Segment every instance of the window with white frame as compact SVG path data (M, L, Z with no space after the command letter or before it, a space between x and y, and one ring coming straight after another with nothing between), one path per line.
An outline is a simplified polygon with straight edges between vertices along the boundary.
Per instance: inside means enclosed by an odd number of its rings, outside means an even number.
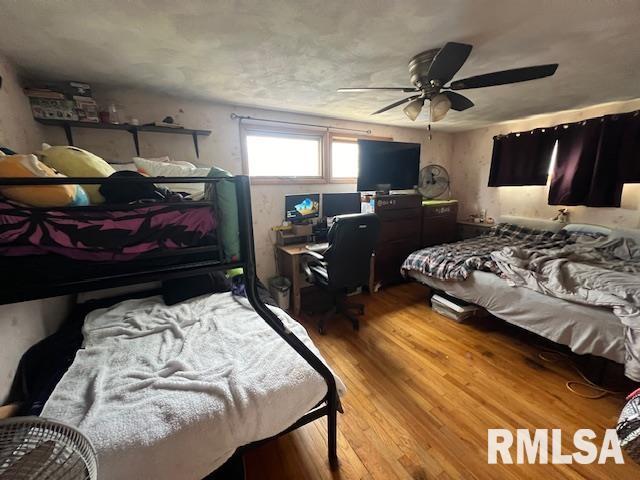
M319 179L323 178L323 153L324 133L289 129L273 129L257 127L245 127L243 133L245 152L245 173L253 177L266 178L294 178Z

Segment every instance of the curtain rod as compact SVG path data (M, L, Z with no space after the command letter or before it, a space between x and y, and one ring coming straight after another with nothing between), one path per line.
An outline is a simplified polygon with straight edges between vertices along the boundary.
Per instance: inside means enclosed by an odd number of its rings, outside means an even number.
M240 121L245 120L261 121L264 122L285 124L294 125L313 127L323 128L329 130L329 129L347 131L371 134L371 130L366 130L347 128L330 126L288 121L274 120L259 118L248 116L239 115L235 113L231 113L230 118L235 120L236 118Z
M537 132L544 132L547 130L557 130L562 127L566 129L572 126L583 124L583 125L589 122L597 121L604 122L605 119L617 120L622 117L637 116L640 114L640 110L628 111L630 112L608 114L597 117L592 117L587 119L570 122L566 122L546 127L538 127L527 131L513 132L505 134L500 134L493 136L494 140L515 135L517 136L529 134L533 134Z

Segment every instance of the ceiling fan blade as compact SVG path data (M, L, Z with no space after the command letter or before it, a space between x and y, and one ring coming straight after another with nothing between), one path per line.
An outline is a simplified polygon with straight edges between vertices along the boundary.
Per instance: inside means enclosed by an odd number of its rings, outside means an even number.
M446 95L449 99L451 103L451 109L458 111L463 111L474 106L474 104L471 100L464 96L455 92L449 91L443 91L442 94Z
M429 69L427 76L429 80L438 80L442 86L452 79L466 61L473 47L471 45L453 42L448 42L436 55Z
M372 115L374 115L379 114L403 104L420 97L420 95L414 95L393 103L382 108L372 113Z
M454 90L478 88L522 82L547 77L553 75L558 68L558 64L549 64L547 65L542 65L508 70L475 76L452 82L448 88Z
M411 92L415 92L420 91L414 87L364 87L360 88L358 87L356 88L339 88L336 92L345 93L365 92L372 91L394 91L407 92L407 93Z

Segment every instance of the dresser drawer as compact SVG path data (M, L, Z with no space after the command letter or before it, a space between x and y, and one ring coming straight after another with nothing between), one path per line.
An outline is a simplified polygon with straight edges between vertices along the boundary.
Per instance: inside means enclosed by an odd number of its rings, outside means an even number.
M422 207L423 218L427 219L435 217L448 217L453 218L454 223L457 216L458 204L457 202L449 204L441 205L426 205Z
M382 222L392 222L398 220L409 218L413 218L419 221L421 216L422 208L405 208L407 209L387 210L376 212L376 213Z
M380 244L399 239L406 239L408 238L412 240L418 241L420 236L421 223L419 218L412 217L412 218L399 219L392 222L381 222L381 229L378 243Z
M428 205L423 205L422 210L421 246L426 247L453 242L458 239L458 233L456 223L458 204L456 201L448 204Z

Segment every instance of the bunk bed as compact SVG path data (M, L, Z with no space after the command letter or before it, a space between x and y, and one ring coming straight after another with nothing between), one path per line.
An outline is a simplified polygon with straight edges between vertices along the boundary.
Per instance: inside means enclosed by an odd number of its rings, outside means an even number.
M135 246L123 255L116 255L111 252L95 257L78 247L87 247L84 242L69 243L64 252L40 245L35 249L4 242L1 246L0 267L4 274L0 278L0 303L4 304L151 282L168 281L242 268L244 273L244 288L248 308L252 308L253 321L260 322L270 334L269 343L274 344L273 331L281 348L291 348L320 378L324 385L320 399L283 430L268 437L248 438L246 444L236 446L239 452L255 447L318 419L327 418L328 461L332 469L337 468L337 413L342 411L339 396L340 382L320 356L302 327L280 310L267 306L261 298L256 271L249 177L244 176L229 177L121 177L117 179L56 177L52 178L0 178L0 186L81 184L86 185L101 185L108 181L116 181L129 186L144 183L205 183L210 190L204 201L159 206L135 204L55 208L45 210L4 204L0 211L13 229L19 217L25 229L34 228L32 220L36 218L41 226L52 219L78 220L82 227L88 219L112 224L114 220L132 215L152 223L159 207L163 213L175 211L196 215L201 221L198 236L176 243L173 238L138 239ZM215 192L220 182L231 182L235 187L238 216L240 254L230 260L224 255L219 230L220 211ZM156 297L141 299L139 292L106 312L114 313L134 302L151 302L153 309L163 302ZM92 312L82 319L85 345L90 343ZM217 294L198 301L212 304L218 301ZM209 221L202 221L203 211L210 215ZM214 464L216 469L225 458L220 457ZM229 304L230 294L219 297ZM239 335L251 336L246 330ZM156 452L155 461L163 454ZM245 316L242 323L252 320ZM267 338L264 331L259 338ZM146 245L140 250L137 245Z

